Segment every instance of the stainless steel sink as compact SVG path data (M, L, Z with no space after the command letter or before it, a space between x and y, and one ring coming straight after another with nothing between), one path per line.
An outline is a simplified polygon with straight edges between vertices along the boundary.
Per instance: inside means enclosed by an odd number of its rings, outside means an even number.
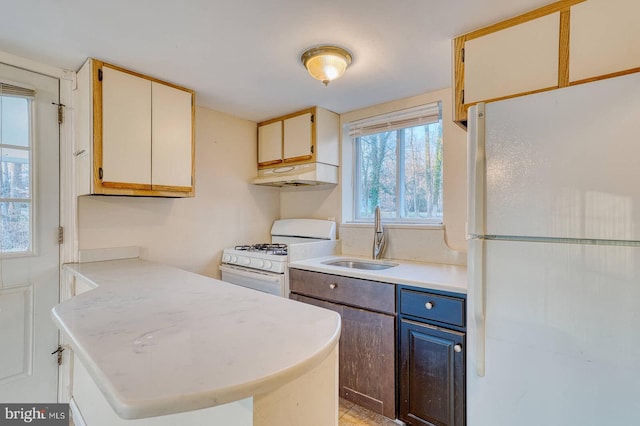
M381 270L388 269L399 265L394 263L374 262L370 262L355 260L336 260L334 261L327 261L321 263L328 265L354 269L371 270Z

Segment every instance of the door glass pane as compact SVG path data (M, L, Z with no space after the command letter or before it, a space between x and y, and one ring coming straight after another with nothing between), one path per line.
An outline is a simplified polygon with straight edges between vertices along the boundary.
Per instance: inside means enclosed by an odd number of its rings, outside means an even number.
M25 98L6 96L0 96L0 143L6 145L29 146L30 129L29 120L29 99Z
M32 175L33 171L31 165L32 156L31 125L31 99L14 96L1 95L0 100L0 254L30 253L32 249L33 213Z
M0 202L0 216L1 236L0 247L2 253L13 253L26 252L30 251L31 233L31 202Z
M0 147L0 198L30 198L29 151Z

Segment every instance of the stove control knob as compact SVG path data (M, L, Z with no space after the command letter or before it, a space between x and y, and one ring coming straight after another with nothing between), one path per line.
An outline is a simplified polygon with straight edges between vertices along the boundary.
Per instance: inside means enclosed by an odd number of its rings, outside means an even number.
M222 261L225 262L229 262L231 260L231 256L227 254L224 254L222 258Z
M230 261L231 259L231 263L236 263L237 261L237 256L233 255L232 254Z
M264 268L267 269L271 269L272 266L272 262L267 260L268 261L264 261Z
M257 268L263 268L265 264L266 263L262 260L257 260L256 264Z
M249 258L245 257L240 257L240 263L247 266L250 265L251 262Z

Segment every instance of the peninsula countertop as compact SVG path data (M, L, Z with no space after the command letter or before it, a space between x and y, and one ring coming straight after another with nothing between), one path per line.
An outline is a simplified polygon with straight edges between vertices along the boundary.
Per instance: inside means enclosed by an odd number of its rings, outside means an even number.
M224 404L276 389L319 365L335 349L340 333L340 316L333 312L248 289L168 266L138 259L66 264L63 268L97 288L76 296L53 308L52 313L55 322L68 339L72 348L106 398L120 417L129 419L156 416L188 411Z
M466 294L467 290L467 268L463 266L408 261L392 259L372 260L368 258L344 255L333 255L289 262L289 268L299 269L377 281L443 291ZM354 260L366 262L373 262L392 263L398 265L387 269L377 270L367 270L329 265L327 263L341 260Z

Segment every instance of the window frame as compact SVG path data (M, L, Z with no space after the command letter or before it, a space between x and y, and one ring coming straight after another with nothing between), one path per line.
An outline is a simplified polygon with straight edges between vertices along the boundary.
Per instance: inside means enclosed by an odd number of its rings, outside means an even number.
M395 160L396 169L395 173L396 189L395 218L382 218L383 222L387 224L410 225L420 225L430 227L442 227L444 223L444 212L437 218L431 218L401 217L405 199L405 173L404 166L406 162L405 130L413 127L433 125L437 123L440 127L441 138L440 142L442 151L444 147L444 125L442 117L442 101L436 101L440 111L438 120L425 123L410 123L403 127L397 127L390 130L396 133ZM361 172L360 138L372 134L385 132L382 130L374 133L367 133L355 136L350 136L352 145L352 159L353 172L351 200L351 219L347 222L357 224L373 223L373 218L359 217L361 202L360 190ZM444 165L441 170L440 185L440 197L444 202L444 186L443 182L444 170ZM381 116L395 114L392 112Z

